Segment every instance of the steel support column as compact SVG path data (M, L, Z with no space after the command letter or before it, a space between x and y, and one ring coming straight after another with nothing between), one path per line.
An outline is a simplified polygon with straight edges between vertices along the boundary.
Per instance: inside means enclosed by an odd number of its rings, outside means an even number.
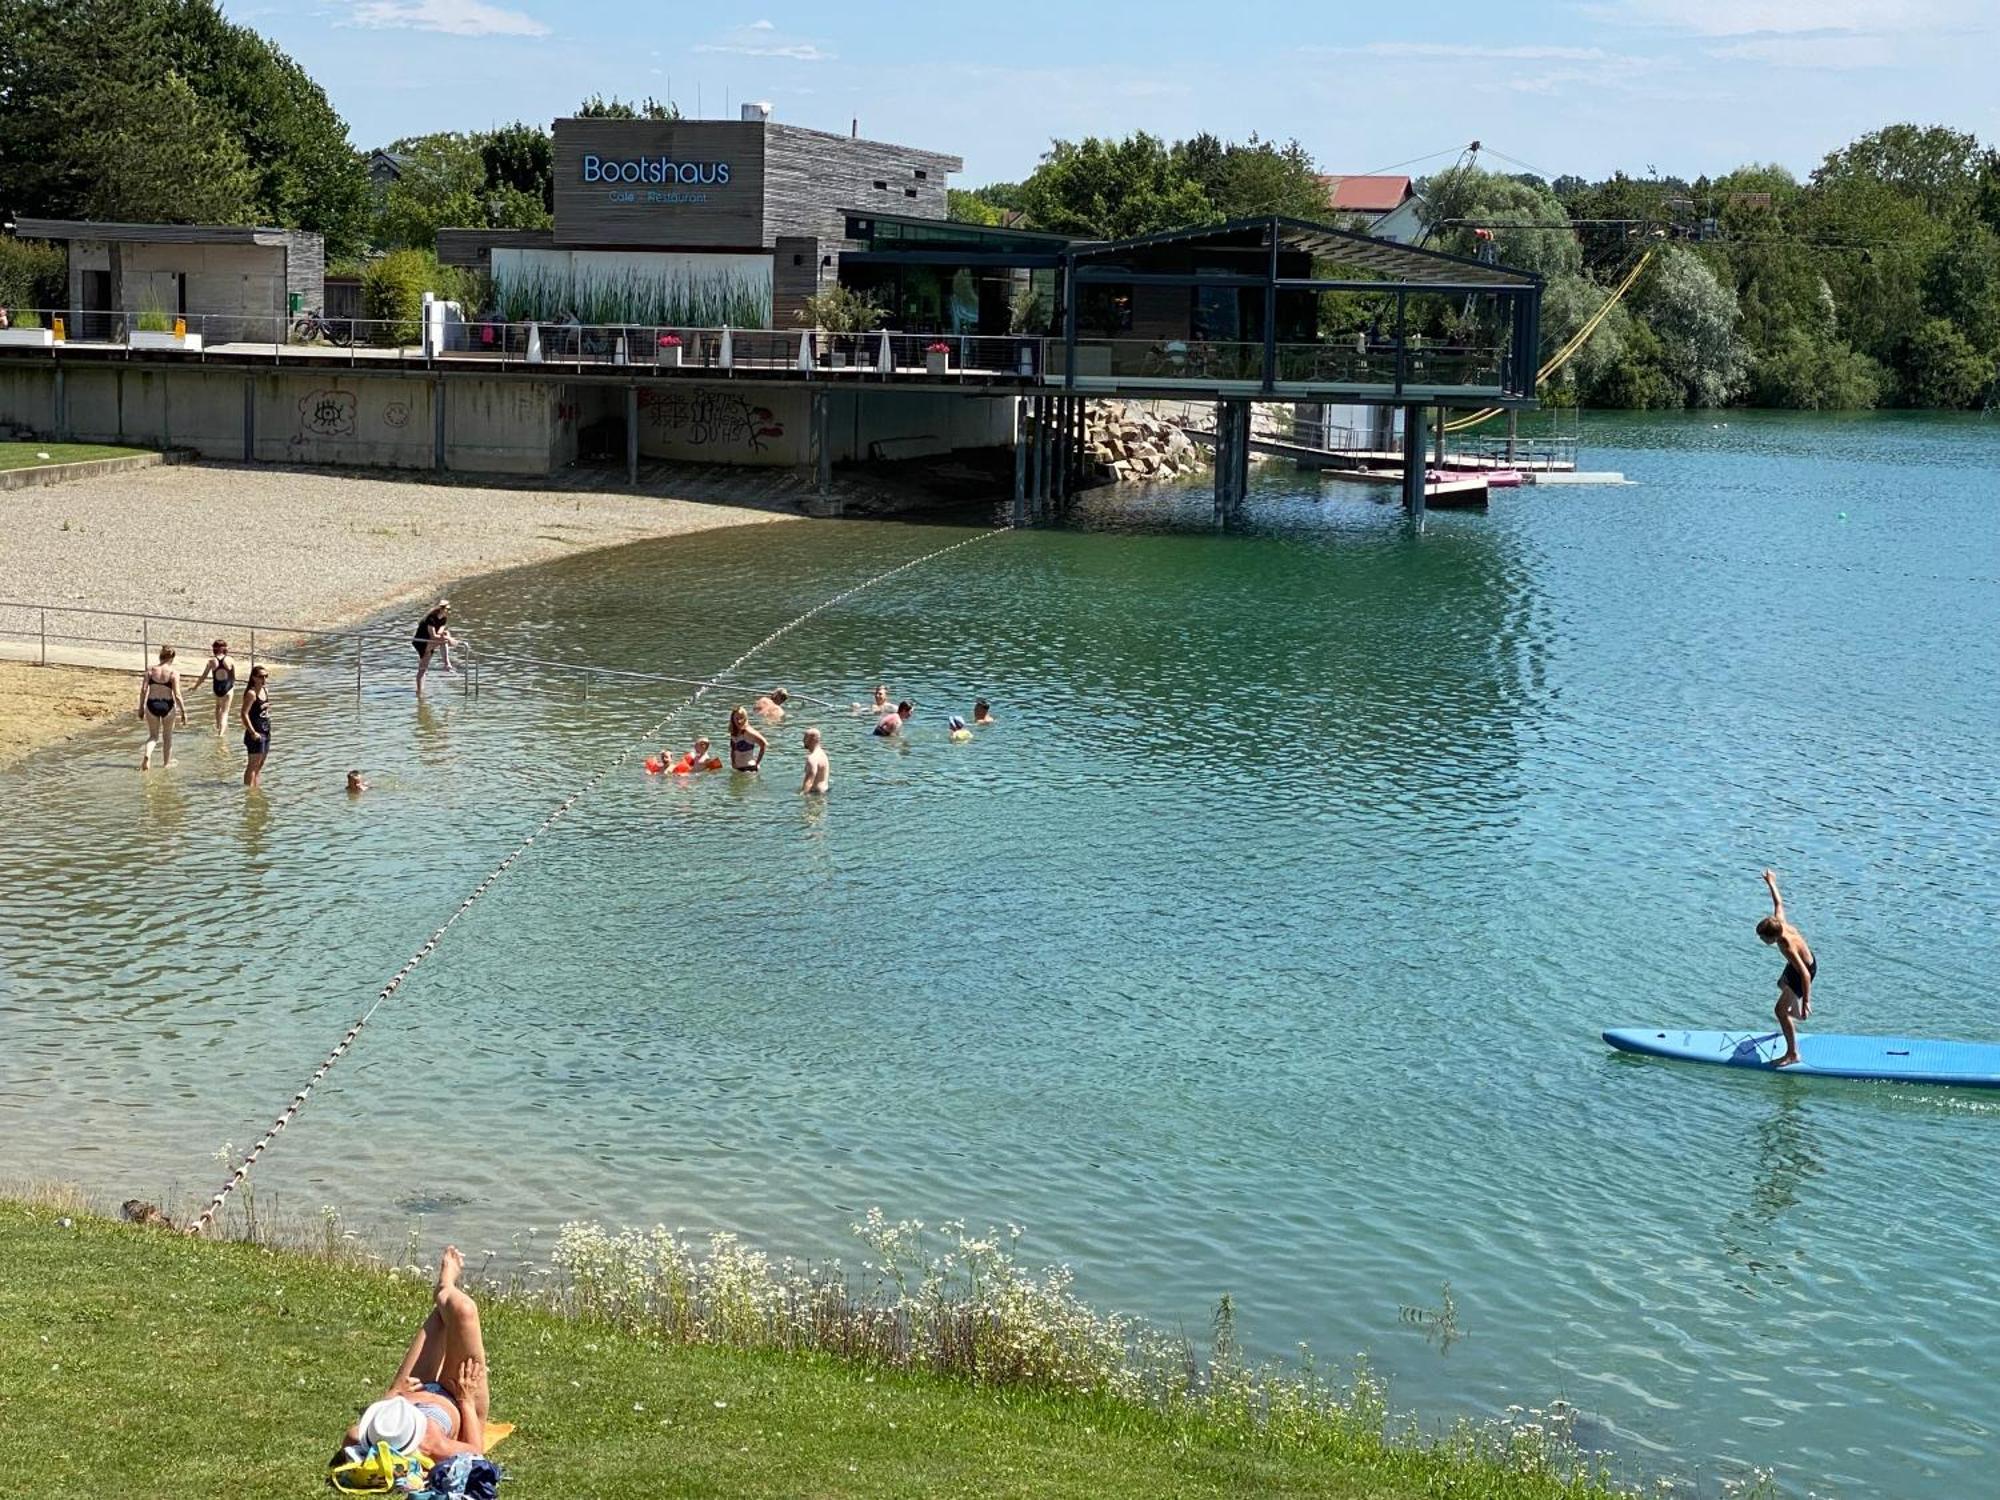
M1027 523L1027 414L1028 398L1017 397L1014 402L1013 425L1013 446L1014 468L1012 524L1018 527Z
M1217 403L1215 500L1217 524L1227 526L1239 523L1247 496L1251 407L1248 401L1226 400Z
M1424 408L1412 405L1404 408L1402 441L1403 475L1403 502L1406 512L1414 519L1422 519L1425 509Z
M626 392L625 413L626 463L629 485L634 488L638 486L639 468L639 415L638 390L636 383L628 385Z
M439 374L433 377L432 395L433 407L433 468L442 472L446 467L446 386L443 376Z
M815 494L814 513L823 516L838 516L843 509L833 496L831 469L830 401L828 392L819 388L812 393L810 410L811 442L815 465Z
M1440 405L1435 411L1434 421L1435 437L1435 463L1442 471L1446 462L1446 431L1447 409Z
M254 377L246 374L243 381L243 462L250 463L255 462L255 402ZM122 375L121 371L121 388L122 392Z
M1510 407L1507 413L1506 461L1513 463L1517 457L1518 423L1519 411Z

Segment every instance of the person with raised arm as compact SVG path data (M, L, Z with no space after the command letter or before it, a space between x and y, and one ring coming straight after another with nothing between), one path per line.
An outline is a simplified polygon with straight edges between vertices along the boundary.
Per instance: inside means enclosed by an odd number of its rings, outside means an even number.
M1812 990L1817 971L1816 957L1800 931L1787 917L1774 872L1767 868L1761 875L1772 899L1773 913L1757 922L1756 931L1760 941L1777 947L1786 964L1778 982L1778 998L1773 1012L1785 1039L1786 1051L1773 1065L1783 1067L1800 1062L1796 1023L1812 1015Z

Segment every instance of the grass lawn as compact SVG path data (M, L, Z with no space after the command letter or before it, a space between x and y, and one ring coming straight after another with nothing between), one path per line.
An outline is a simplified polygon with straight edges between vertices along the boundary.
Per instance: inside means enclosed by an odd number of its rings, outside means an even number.
M127 457L156 450L95 444L0 441L0 470L5 470L98 459Z
M1184 1496L1461 1497L1589 1497L1604 1493L1372 1442L1316 1453L1238 1437L1106 1401L977 1389L944 1379L878 1374L827 1359L662 1345L503 1302L484 1307L495 1419L519 1424L498 1454L514 1496L1077 1496L1155 1500ZM386 1274L248 1245L195 1242L174 1233L80 1216L65 1230L51 1209L0 1202L0 1491L17 1482L42 1500L147 1494L283 1497L324 1495L323 1466L341 1429L388 1378L429 1303L428 1288Z

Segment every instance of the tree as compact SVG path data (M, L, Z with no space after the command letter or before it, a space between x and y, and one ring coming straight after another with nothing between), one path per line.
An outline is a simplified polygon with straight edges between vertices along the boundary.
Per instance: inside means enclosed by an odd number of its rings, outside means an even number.
M598 118L620 120L674 121L682 117L677 105L670 100L664 104L649 96L635 103L628 103L614 95L608 98L594 92L578 106L576 118Z
M1739 389L1748 361L1738 328L1739 310L1736 296L1694 251L1679 244L1663 249L1638 287L1639 311L1659 343L1658 366L1683 405L1705 407L1724 405Z
M1087 238L1119 239L1217 219L1217 212L1200 187L1181 170L1172 152L1160 138L1139 131L1119 142L1090 136L1081 142L1056 141L1034 173L1022 185L1022 204L1038 228Z
M952 188L947 190L947 217L953 221L990 226L1001 224L1004 212L973 191Z
M1990 355L2000 352L2000 236L1976 220L1968 218L1959 221L1949 241L1932 256L1921 283L1925 309L1934 317L1951 320L1975 350Z
M1902 363L1906 372L1905 396L1911 405L1952 411L1977 405L1994 381L1994 361L1973 348L1950 322L1939 317L1923 321L1911 336Z
M1582 271L1581 251L1564 206L1548 188L1467 166L1441 172L1427 182L1423 217L1432 247L1470 256L1478 247L1472 225L1502 226L1491 229L1498 261L1552 278Z
M74 200L73 212L87 219L243 224L253 222L255 175L244 152L217 111L204 102L179 74L170 72L144 85L118 84L96 92L89 115L77 121L71 140L78 159L91 163L91 174Z
M545 212L553 214L554 184L552 142L549 132L542 127L517 121L485 135L480 147L485 186L490 194L508 190L540 200Z
M552 179L536 180L535 146L522 134L530 128L516 125L488 134L439 133L395 141L388 149L404 157L400 177L387 188L375 230L375 242L382 247L434 248L438 229L449 227L534 229L551 225Z
M1927 213L1941 218L1970 202L1977 190L1981 148L1973 135L1944 128L1897 124L1870 133L1829 154L1813 175L1814 185L1828 188L1855 181L1880 184L1919 203Z
M1769 347L1754 354L1750 364L1748 394L1753 405L1804 410L1858 410L1874 406L1888 383L1887 373L1877 364L1827 334L1796 327L1783 328Z
M1281 146L1262 140L1254 134L1243 144L1225 142L1206 132L1178 144L1172 149L1179 170L1198 185L1219 218L1234 219L1272 214L1323 221L1329 210L1327 190L1310 155L1296 139Z

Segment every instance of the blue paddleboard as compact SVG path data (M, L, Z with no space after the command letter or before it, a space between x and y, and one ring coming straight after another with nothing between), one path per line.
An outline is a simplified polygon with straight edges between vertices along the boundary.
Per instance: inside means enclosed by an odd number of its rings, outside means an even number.
M1762 1069L1792 1075L1978 1087L2000 1087L2000 1044L1811 1033L1799 1037L1800 1062L1778 1070L1772 1064L1784 1052L1782 1034L1642 1028L1622 1028L1603 1031L1604 1041L1617 1050L1683 1061Z

